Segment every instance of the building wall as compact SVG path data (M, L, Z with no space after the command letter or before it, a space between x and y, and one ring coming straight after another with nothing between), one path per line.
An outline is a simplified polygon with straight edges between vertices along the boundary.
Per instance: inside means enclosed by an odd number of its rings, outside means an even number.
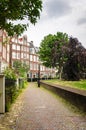
M9 67L9 44L7 44L9 38L7 34L4 30L0 30L0 72L1 74L8 65Z
M40 78L44 78L55 77L55 69L45 67L39 59L39 56L36 51L36 47L35 49L34 45L32 49L31 47L32 51L30 51L30 70L29 77L32 78L37 78L38 77L38 73L39 69L40 69ZM40 65L40 68L39 67Z
M19 39L17 42L13 41L11 41L11 50L10 48L11 52L10 56L11 54L10 60L11 58L10 62L11 66L13 66L13 62L17 60L21 61L23 63L27 63L25 64L29 65L29 47L28 43L20 42L19 43Z
M18 60L27 64L30 68L31 69L27 71L29 72L27 72L29 77L32 78L36 77L37 79L38 75L39 67L40 64L40 75L42 79L42 77L46 77L46 78L52 75L53 73L55 76L55 71L42 65L43 64L39 61L39 57L37 53L38 50L39 49L34 46L32 41L30 42L27 41L27 37L26 35L21 38L16 37L18 36L11 37L13 38L8 37L7 33L4 31L0 30L0 72L4 72L2 71L8 66L12 67L13 66L13 62L16 60Z

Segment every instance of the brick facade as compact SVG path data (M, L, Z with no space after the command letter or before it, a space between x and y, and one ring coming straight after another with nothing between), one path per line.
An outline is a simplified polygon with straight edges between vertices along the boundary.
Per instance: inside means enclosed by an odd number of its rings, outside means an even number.
M4 31L0 30L0 72L4 72L2 71L8 66L13 67L13 62L16 60L18 60L27 64L30 68L27 73L28 75L28 77L33 78L37 78L38 76L39 64L40 66L40 74L41 78L44 77L48 78L50 76L54 77L55 75L55 70L50 68L48 68L42 65L43 64L39 61L39 57L37 53L38 49L38 48L34 46L32 41L30 42L28 42L27 37L26 35L21 38L19 38L16 36L11 38L6 35L8 34ZM6 43L7 41L8 43L8 44Z
M9 39L9 38L7 34L4 30L0 30L0 72L2 72L9 64L9 44L6 44L8 39Z

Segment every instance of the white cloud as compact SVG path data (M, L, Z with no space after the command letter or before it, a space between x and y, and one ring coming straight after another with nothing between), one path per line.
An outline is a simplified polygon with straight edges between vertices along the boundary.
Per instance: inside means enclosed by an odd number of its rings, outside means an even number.
M31 40L33 41L35 46L39 46L41 41L44 37L45 36L51 33L52 34L56 34L57 31L65 32L70 36L77 37L80 42L86 47L86 17L85 19L86 12L86 1L84 0L65 0L46 0L44 1L43 10L41 14L40 20L38 20L38 23L34 26L30 24L29 29L23 34L27 34L28 35L28 39L29 41Z
M48 0L46 3L45 7L47 14L48 12L48 17L51 17L49 18L54 17L55 18L56 17L60 17L64 15L69 14L69 12L70 12L72 8L71 9L70 3L67 2L67 0L66 1L62 0L49 0L51 1Z

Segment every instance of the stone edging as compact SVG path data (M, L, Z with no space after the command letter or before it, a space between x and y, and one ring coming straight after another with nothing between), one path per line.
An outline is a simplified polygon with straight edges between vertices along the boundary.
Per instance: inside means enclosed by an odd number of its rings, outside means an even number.
M53 87L57 88L71 92L77 94L84 96L86 96L86 90L80 90L76 88L66 87L60 85L52 84L41 81L39 82L42 84L43 84Z
M84 112L86 112L86 91L77 89L75 88L66 87L55 85L57 84L52 84L41 81L40 80L40 84L44 87L50 90L51 91L55 92L57 94L61 97L63 98L75 106L80 110Z

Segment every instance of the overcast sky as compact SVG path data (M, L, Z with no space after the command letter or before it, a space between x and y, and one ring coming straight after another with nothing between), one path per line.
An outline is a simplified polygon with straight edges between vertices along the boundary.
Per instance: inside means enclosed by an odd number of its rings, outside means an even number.
M27 34L28 38L28 41L33 41L35 46L40 46L41 39L42 41L44 37L45 36L49 34L56 34L58 31L66 33L70 36L77 37L78 39L86 49L86 0L43 0L43 10L42 10L40 19L38 21L35 26L30 24L29 28L28 29L24 34Z

